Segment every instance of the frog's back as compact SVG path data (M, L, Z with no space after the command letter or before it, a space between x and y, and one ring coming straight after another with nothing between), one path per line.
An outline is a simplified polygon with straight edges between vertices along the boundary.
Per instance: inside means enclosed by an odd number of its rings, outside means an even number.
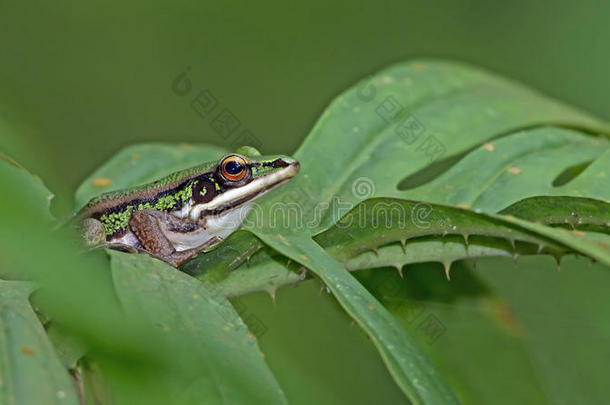
M128 206L130 202L155 200L160 195L168 195L178 193L189 181L210 171L215 167L215 163L208 162L201 165L175 172L153 182L128 188L111 191L104 193L92 198L79 212L77 216L81 218L86 218L98 213L102 212L122 206Z

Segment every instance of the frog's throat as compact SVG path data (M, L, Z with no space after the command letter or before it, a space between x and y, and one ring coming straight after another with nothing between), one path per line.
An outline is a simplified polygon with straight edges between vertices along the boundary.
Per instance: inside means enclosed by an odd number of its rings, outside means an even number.
M274 172L253 180L244 186L229 190L221 194L208 203L197 205L190 210L189 217L193 220L197 220L208 215L220 215L225 211L230 210L255 199L257 197L294 177L299 171L299 162L291 162L285 167Z

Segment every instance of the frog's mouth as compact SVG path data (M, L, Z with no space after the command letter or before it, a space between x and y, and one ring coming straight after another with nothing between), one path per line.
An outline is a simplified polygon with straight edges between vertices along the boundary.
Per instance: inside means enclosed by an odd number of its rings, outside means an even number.
M226 191L207 203L194 206L190 213L189 216L192 220L197 220L205 216L216 216L221 215L227 211L240 207L252 201L267 192L291 179L298 173L300 166L298 161L287 160L280 158L274 161L274 166L280 168L275 171L254 179L245 185L235 188Z

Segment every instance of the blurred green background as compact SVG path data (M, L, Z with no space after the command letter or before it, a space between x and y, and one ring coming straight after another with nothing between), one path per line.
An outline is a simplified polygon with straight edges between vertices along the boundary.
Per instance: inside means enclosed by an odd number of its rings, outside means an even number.
M362 77L390 63L414 57L439 57L471 62L512 78L610 120L610 106L605 100L610 92L608 47L610 3L586 2L387 1L369 4L344 1L272 2L199 2L195 1L117 2L100 1L12 2L0 1L0 130L7 135L0 140L0 149L43 178L48 187L57 194L54 210L60 216L70 211L73 189L95 168L125 145L143 141L205 142L225 146L239 146L244 129L250 131L250 140L266 153L293 153L327 104L337 94ZM392 403L402 398L366 337L350 323L331 297L318 295L318 282L308 281L302 288L280 290L277 307L261 294L244 297L247 306L268 328L260 343L278 379L293 401L301 390L323 403L339 398L367 404L379 396ZM497 273L489 282L520 303L518 287L525 274ZM241 124L230 137L218 135L211 125L217 113L227 108ZM190 103L204 89L218 102L212 114L201 117ZM192 87L182 95L173 90L174 80L185 71ZM567 278L554 287L559 298L570 283ZM554 269L551 258L531 265ZM318 382L306 388L299 387L299 381ZM535 307L535 291L525 293ZM545 270L552 280L557 274ZM500 261L504 269L511 261Z

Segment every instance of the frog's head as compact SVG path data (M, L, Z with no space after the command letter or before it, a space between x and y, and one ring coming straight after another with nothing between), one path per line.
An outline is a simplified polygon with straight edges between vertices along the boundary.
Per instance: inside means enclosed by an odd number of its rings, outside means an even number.
M253 200L270 190L290 180L298 173L300 165L298 161L290 157L282 155L263 156L255 149L251 147L241 147L237 152L224 156L217 164L213 174L217 189L214 197L210 200L192 207L189 214L190 218L194 220L207 216L215 216L222 215L241 207L248 208Z

